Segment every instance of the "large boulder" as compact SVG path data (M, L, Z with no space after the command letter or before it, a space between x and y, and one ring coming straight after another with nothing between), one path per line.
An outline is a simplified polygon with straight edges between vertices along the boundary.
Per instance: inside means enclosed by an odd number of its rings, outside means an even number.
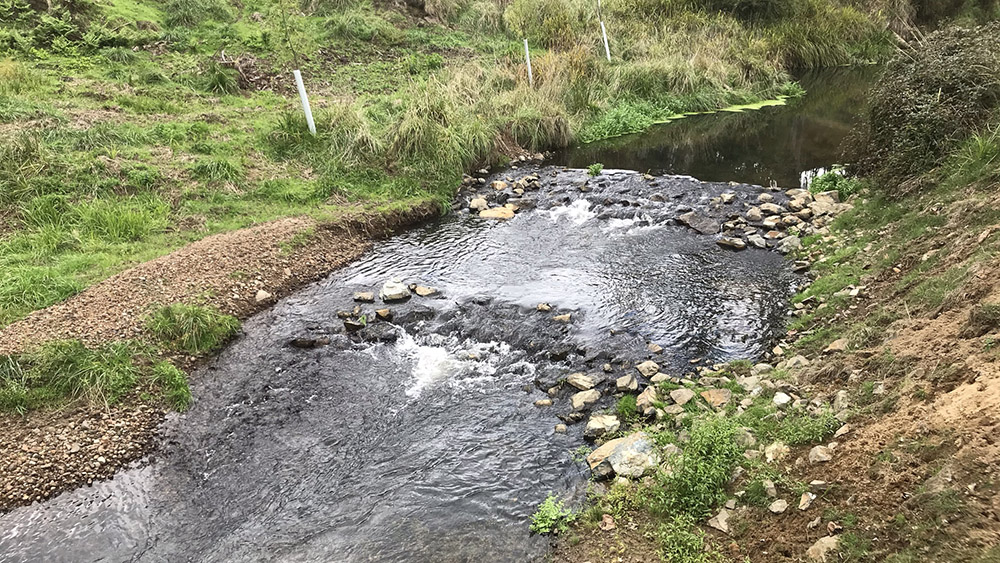
M633 478L638 478L655 470L660 461L654 443L645 432L638 432L628 436L610 441L595 450L586 458L593 475L597 478L609 478L615 475Z

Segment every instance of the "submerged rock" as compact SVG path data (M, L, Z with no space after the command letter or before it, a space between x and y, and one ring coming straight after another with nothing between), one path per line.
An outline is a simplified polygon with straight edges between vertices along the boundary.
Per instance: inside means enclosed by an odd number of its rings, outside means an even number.
M741 239L733 237L722 237L716 241L718 245L725 248L729 248L737 250L742 250L746 248L746 243Z

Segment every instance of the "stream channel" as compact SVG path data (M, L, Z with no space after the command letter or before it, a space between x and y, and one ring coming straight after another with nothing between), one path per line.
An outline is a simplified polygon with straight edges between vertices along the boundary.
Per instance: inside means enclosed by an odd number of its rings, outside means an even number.
M562 152L544 166L524 166L488 178L514 181L532 172L540 179L514 220L486 221L462 210L378 244L367 256L246 321L241 337L191 377L195 402L187 413L168 416L157 452L115 478L0 516L0 562L139 561L280 561L385 562L532 561L546 554L548 538L529 535L527 521L538 503L550 493L582 499L589 471L570 453L584 443L583 424L571 424L564 435L553 430L570 412L567 389L558 393L551 408L534 406L559 379L576 370L599 376L605 396L594 409L614 407L613 380L644 359L655 358L664 373L685 374L695 365L762 355L783 332L788 298L802 280L783 256L771 250L730 251L676 221L678 214L694 209L711 215L710 199L734 192L733 209L745 209L763 191L784 195L752 184L798 187L801 172L836 163L838 148L874 74L871 70L837 69L802 77L810 94L785 106L752 112L691 117L638 135ZM372 322L361 331L348 335L336 313L354 308L354 291L375 291L390 278L435 287L440 293L392 305L393 323ZM602 161L607 170L597 178L558 165L582 167ZM304 350L288 344L294 339L329 339L329 344ZM658 355L647 351L648 342L664 347ZM550 312L535 310L538 303L551 303ZM551 318L569 312L569 323ZM455 208L468 205L467 193Z

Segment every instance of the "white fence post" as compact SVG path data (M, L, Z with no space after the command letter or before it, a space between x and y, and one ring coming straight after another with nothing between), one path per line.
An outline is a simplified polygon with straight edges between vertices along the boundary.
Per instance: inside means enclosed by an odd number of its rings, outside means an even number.
M528 43L527 39L525 37L524 42L525 53L527 68L529 81L529 85L533 87L533 76L529 50Z
M309 131L312 135L316 135L316 129L310 105L304 85L300 70L294 70L293 72L296 84L306 118Z
M600 23L603 39L604 46L608 62L611 62L611 58L606 30L603 20L601 20Z

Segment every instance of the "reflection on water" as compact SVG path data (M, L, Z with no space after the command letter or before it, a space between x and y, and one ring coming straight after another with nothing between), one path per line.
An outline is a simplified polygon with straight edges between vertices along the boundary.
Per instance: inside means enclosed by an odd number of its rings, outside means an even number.
M837 163L841 144L855 123L868 91L878 77L882 67L824 69L810 72L799 78L807 92L806 96L791 101L786 105L739 113L719 113L692 117L654 127L643 133L567 149L554 156L553 163L580 168L599 161L607 167L693 176L704 181L735 181L767 186L773 181L785 188L800 187L802 172Z

